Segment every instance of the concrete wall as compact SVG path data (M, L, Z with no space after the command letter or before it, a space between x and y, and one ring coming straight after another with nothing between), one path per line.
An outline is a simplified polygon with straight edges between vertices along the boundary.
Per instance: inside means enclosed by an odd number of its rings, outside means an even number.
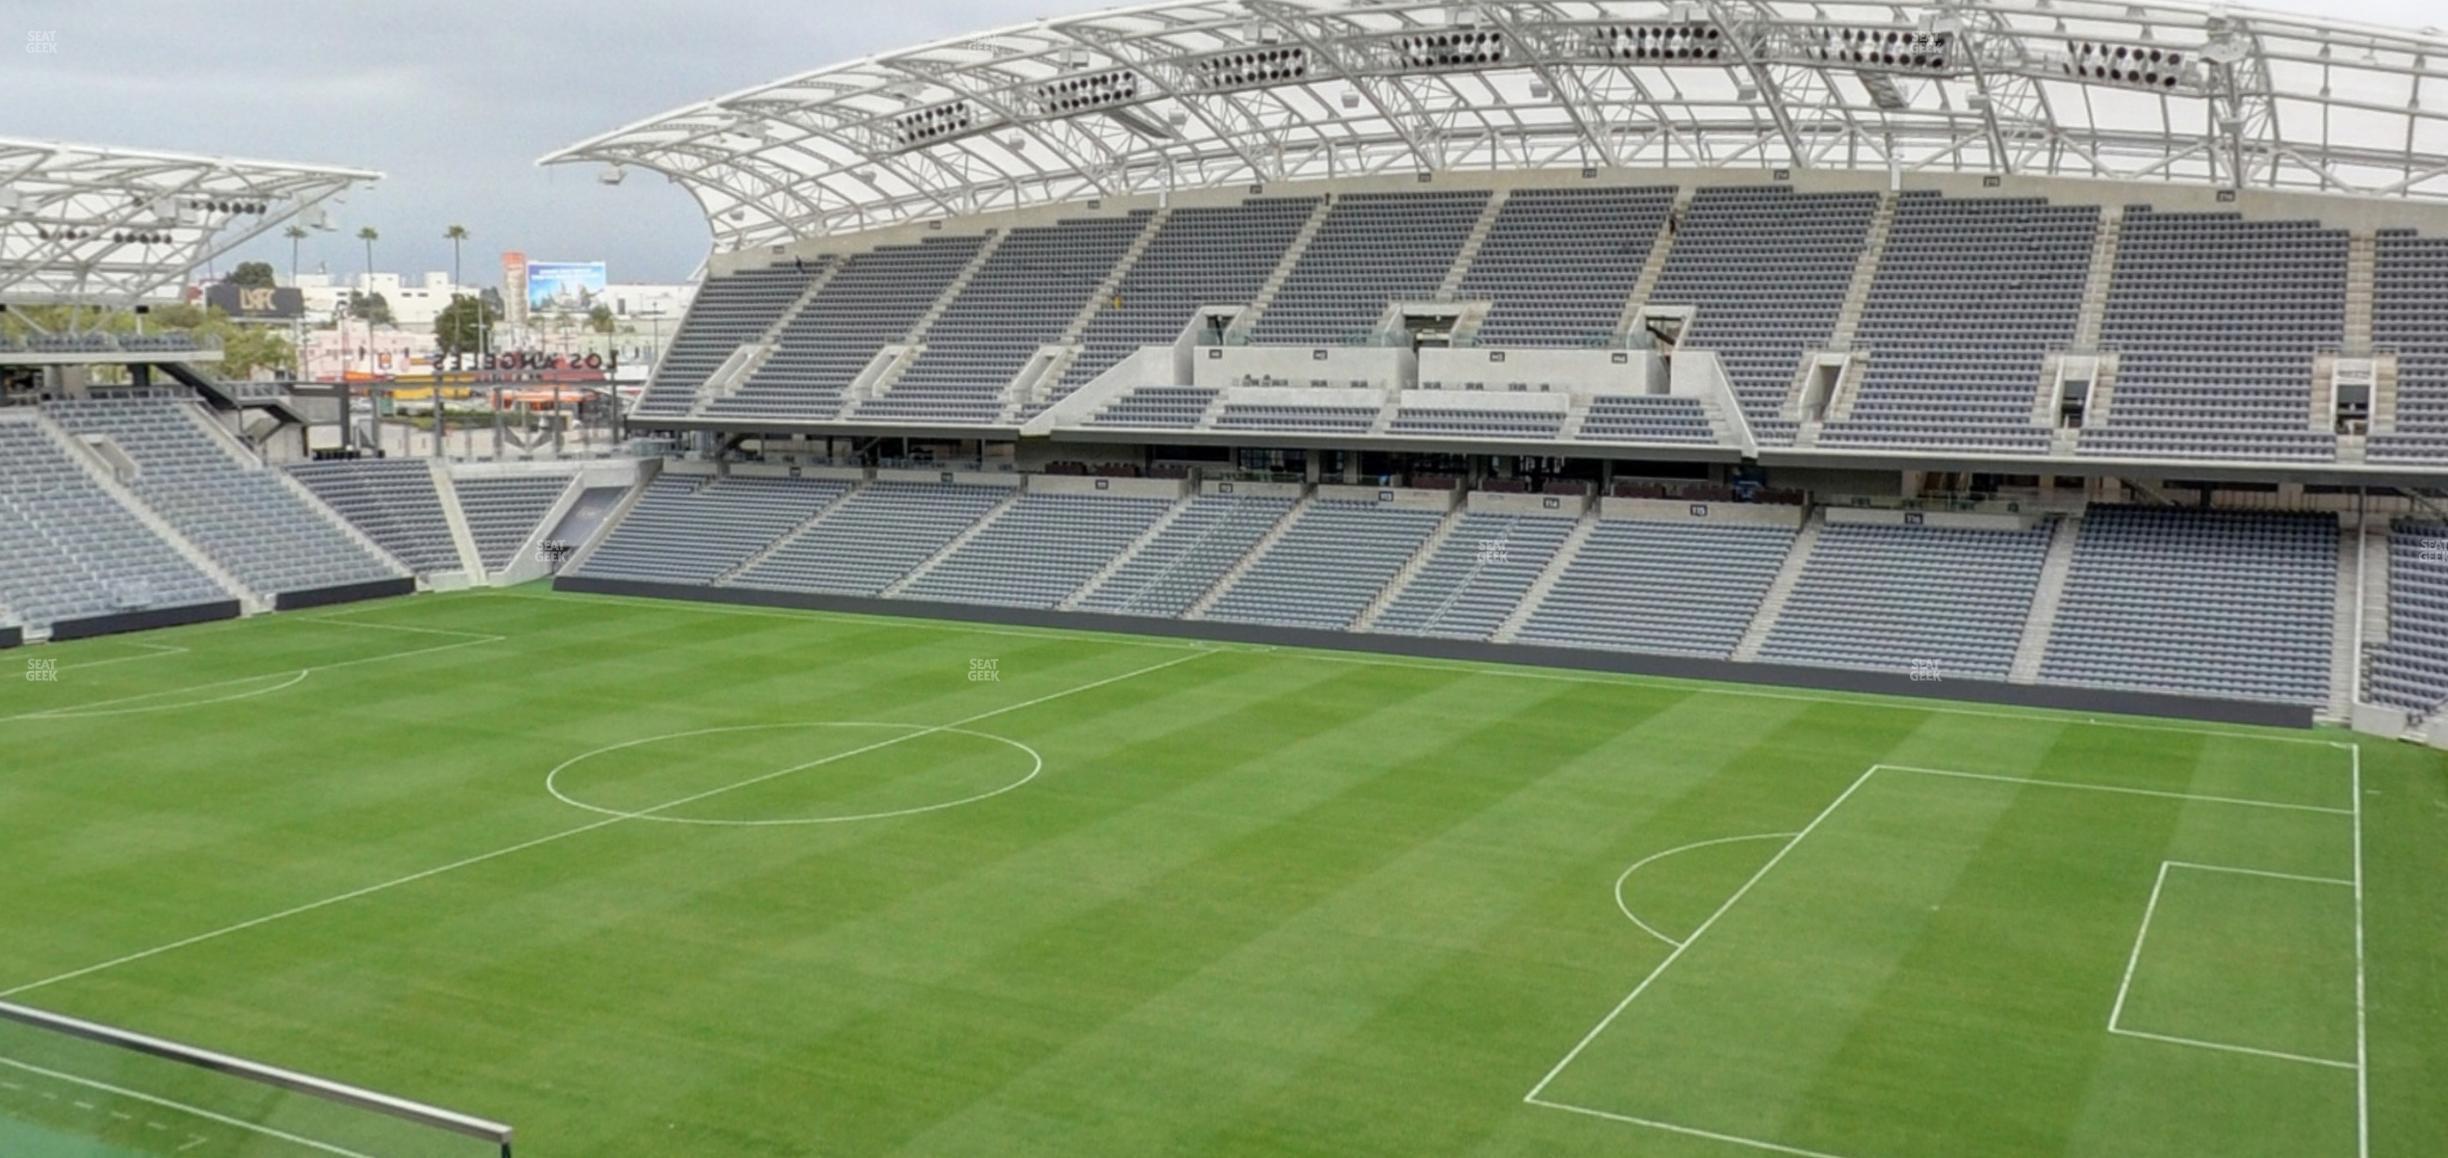
M1526 515L1549 515L1577 518L1586 512L1592 500L1590 496L1527 494L1475 491L1466 496L1467 509L1474 513Z
M1418 351L1418 382L1442 382L1445 393L1462 390L1467 383L1479 382L1487 392L1506 391L1512 383L1547 384L1580 392L1633 393L1665 392L1661 361L1654 351L1487 347L1427 348Z
M1762 503L1702 502L1607 496L1600 499L1602 520L1681 522L1700 521L1731 524L1778 526L1797 529L1803 524L1805 509L1798 506Z
M940 483L1018 488L1022 485L1023 476L1014 472L990 472L878 468L873 473L874 481L934 484Z
M1947 511L1909 511L1897 509L1830 506L1823 508L1827 523L1851 523L1895 526L1915 525L2001 531L2027 530L2041 522L2038 514L1993 514Z
M1229 495L1243 497L1272 497L1298 500L1307 491L1306 484L1296 483L1238 480L1206 480L1201 484L1200 493L1210 495Z
M1388 507L1438 511L1449 511L1455 506L1456 496L1454 491L1341 484L1320 484L1316 489L1316 497L1321 500L1370 503Z
M1863 671L1701 659L1654 654L1499 644L1395 635L1267 627L1216 621L1166 619L902 600L823 596L788 592L643 583L563 576L555 581L555 590L931 619L1197 639L1444 660L1458 660L1970 702L2074 711L2198 719L2226 723L2307 729L2312 721L2310 708L2232 700L1969 680L1913 681L1905 671Z
M1116 478L1055 475L1029 475L1027 487L1030 493L1098 495L1117 498L1153 498L1177 500L1189 494L1189 480Z
M1294 387L1312 387L1321 382L1333 388L1347 388L1357 381L1382 389L1407 384L1415 377L1416 354L1411 349L1373 346L1210 346L1198 347L1192 360L1192 385L1219 389L1240 385L1246 376L1279 379Z

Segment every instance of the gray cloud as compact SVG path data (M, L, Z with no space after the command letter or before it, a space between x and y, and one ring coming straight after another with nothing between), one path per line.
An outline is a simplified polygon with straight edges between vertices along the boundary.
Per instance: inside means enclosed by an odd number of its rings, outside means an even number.
M303 264L353 273L364 261L353 232L369 223L382 232L377 264L407 272L448 267L444 226L463 223L475 236L468 258L471 280L490 281L496 253L515 248L544 259L607 259L617 280L673 280L687 275L705 253L708 234L692 200L678 188L646 179L604 188L587 168L537 169L531 161L549 150L671 107L846 59L1045 15L1039 5L1085 11L1075 0L956 0L918 4L789 3L715 4L677 0L551 0L406 4L281 0L202 5L179 0L13 0L0 42L0 134L362 166L385 171L386 180L335 211L340 231L310 240ZM2436 0L2293 0L2282 7L2380 24L2438 24ZM55 32L57 52L39 56L18 51L26 31ZM286 242L264 241L249 254L287 266Z

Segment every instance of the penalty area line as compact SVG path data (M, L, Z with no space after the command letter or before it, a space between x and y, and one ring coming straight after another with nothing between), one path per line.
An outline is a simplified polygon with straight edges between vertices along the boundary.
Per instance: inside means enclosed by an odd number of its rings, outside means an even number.
M0 998L8 998L91 975L494 860L632 820L651 818L656 814L795 773L1150 674L1213 654L1198 650L1141 668L936 725L922 725L911 732L800 765L670 800L647 809L593 821L424 870L320 899L0 991Z

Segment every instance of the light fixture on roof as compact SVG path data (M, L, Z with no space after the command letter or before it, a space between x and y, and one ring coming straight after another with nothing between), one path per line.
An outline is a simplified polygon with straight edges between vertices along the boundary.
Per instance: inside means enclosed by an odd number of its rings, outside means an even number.
M876 184L878 177L877 171L870 169L854 171L853 176L860 181L871 186Z
M1166 122L1176 129L1186 127L1190 117L1185 109L1175 108L1166 115Z
M1533 99L1543 101L1549 99L1552 93L1546 81L1534 79L1530 85L1530 94Z
M2212 40L2200 50L2200 55L2211 63L2224 66L2235 64L2245 59L2250 54L2250 45L2241 38L2230 34L2222 34Z
M625 180L625 169L619 165L610 165L598 174L597 179L599 183L608 186L617 186Z
M1361 96L1357 91L1348 90L1341 94L1341 104L1345 110L1356 110L1361 107L1362 100Z

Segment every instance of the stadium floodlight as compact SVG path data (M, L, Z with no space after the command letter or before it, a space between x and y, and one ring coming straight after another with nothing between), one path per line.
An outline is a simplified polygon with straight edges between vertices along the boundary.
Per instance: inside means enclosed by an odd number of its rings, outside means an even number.
M618 165L612 165L599 173L597 179L599 183L608 186L617 186L625 180L625 169Z

